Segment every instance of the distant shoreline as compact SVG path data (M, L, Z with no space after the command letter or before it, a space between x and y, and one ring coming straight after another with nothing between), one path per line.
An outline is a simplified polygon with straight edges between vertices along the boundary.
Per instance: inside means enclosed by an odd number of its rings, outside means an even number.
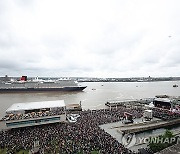
M85 81L77 81L80 82L158 82L163 81L161 82L166 81L180 81L180 80L160 80L146 81L128 81L130 80L122 81L115 81L111 80L107 81L101 80L95 81L87 80Z

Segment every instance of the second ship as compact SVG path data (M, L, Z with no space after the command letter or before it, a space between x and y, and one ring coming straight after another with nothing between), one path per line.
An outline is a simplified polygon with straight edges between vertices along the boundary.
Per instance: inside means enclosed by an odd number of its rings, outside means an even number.
M20 79L20 81L15 81L1 82L0 85L0 93L3 92L7 93L10 92L36 92L53 91L81 91L85 89L87 87L85 86L79 86L77 82L78 81L76 81L69 79L50 80L46 80L38 79L38 76L36 79L32 80L27 80L27 76L22 76Z

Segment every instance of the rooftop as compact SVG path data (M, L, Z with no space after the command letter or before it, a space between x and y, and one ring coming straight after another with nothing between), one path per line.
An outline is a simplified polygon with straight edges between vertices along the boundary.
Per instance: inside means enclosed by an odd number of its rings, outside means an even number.
M49 108L64 107L65 107L65 105L64 100L57 100L55 101L45 101L37 102L21 103L16 103L9 107L6 111L6 113L16 112L20 111L29 110L38 109Z
M172 100L168 98L156 98L153 100L162 102L166 102L170 103Z

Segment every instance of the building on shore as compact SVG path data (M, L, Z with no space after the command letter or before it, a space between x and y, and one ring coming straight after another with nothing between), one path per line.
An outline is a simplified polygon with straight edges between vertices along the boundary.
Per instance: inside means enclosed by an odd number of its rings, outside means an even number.
M22 103L18 103L14 104L6 110L6 114L3 118L8 129L9 128L16 128L23 127L40 125L54 123L65 121L66 117L66 112L65 108L66 108L64 101L65 100L58 100L54 101L48 101L38 102Z
M171 99L167 98L155 98L153 101L154 106L157 107L165 109L172 109L173 107L173 101Z

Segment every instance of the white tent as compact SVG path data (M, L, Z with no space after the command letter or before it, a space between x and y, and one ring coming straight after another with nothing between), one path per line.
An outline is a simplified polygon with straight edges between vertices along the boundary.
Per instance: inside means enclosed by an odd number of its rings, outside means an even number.
M41 109L46 108L54 108L65 107L65 105L64 100L57 100L55 101L48 101L36 102L20 103L16 103L9 107L6 111L6 113L10 113L21 112L27 110Z

